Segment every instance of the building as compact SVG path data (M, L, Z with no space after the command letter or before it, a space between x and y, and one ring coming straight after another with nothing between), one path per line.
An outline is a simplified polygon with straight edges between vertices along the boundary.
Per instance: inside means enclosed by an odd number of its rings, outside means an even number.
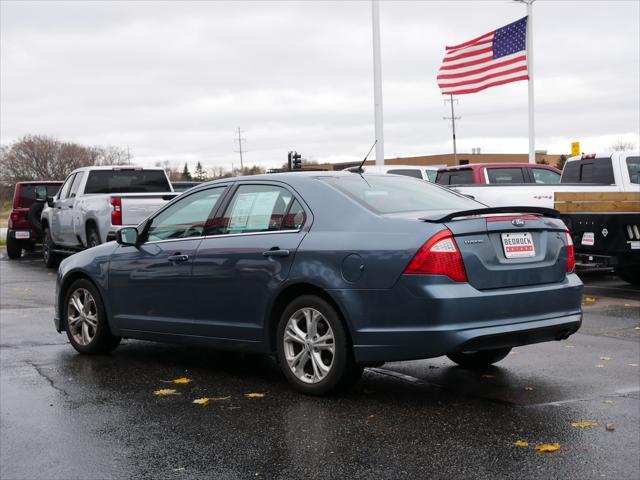
M528 153L517 154L467 153L459 153L458 157L460 164L477 163L510 163L515 162L528 163ZM385 165L455 165L454 154L442 154L440 155L431 155L385 159ZM354 162L326 163L313 166L320 169L333 170L340 170L350 167L359 165L361 162ZM537 163L545 163L553 166L557 165L561 155L549 154L545 152L536 152L536 159ZM364 165L374 165L376 160L368 160Z

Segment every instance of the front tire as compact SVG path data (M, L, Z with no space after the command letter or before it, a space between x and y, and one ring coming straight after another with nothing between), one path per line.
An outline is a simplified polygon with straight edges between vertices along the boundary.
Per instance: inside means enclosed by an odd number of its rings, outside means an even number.
M60 261L59 255L53 252L56 247L52 239L49 227L48 226L43 229L43 245L42 249L43 253L43 259L46 267L51 268L57 268Z
M7 236L7 245L6 243L7 251L7 256L11 259L17 259L21 258L22 254L22 246L21 241L14 238L9 234Z
M501 349L485 350L470 352L461 352L447 355L448 358L462 367L474 369L477 368L481 368L489 366L502 360L508 355L512 348L503 348Z
M355 364L352 347L343 323L335 309L322 298L312 295L304 295L292 301L282 313L276 332L278 361L285 376L294 389L309 395L323 395L345 390L355 383L362 373L363 368Z
M64 297L64 312L65 328L70 344L81 354L103 354L111 352L120 344L121 337L113 336L109 327L101 297L95 286L89 281L85 279L79 279L71 284Z

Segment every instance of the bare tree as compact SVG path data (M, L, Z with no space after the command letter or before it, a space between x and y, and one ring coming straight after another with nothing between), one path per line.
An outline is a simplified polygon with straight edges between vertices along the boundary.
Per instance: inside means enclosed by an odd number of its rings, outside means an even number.
M166 160L162 162L156 162L155 165L157 167L163 168L169 178L169 180L173 181L182 180L182 172L172 166L171 161Z
M630 141L626 141L621 139L613 143L609 148L610 150L615 151L623 152L626 151L631 151L635 149L635 143Z

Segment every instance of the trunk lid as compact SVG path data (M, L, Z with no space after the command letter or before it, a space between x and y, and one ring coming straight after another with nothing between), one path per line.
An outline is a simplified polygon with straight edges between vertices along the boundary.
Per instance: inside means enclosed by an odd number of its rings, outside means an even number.
M179 194L168 193L166 194L139 194L112 195L112 197L121 197L122 221L122 225L138 225L166 203Z
M481 290L532 285L559 282L563 280L566 274L566 253L565 227L561 220L540 215L491 213L481 216L447 220L443 223L453 234L462 256L469 283L475 288Z

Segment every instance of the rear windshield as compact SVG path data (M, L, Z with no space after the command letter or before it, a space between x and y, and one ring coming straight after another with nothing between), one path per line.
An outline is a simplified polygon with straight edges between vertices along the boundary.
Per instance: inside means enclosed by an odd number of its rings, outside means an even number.
M611 184L615 183L611 158L605 157L585 160L579 160L567 162L562 173L561 183L584 183Z
M95 170L90 172L85 189L85 194L137 193L171 192L171 188L164 172L160 170Z
M453 185L474 184L473 170L469 169L464 169L462 170L454 170L450 171L438 172L436 180L436 183L444 185Z
M392 169L387 171L387 173L392 174L401 175L422 179L422 175L419 169Z
M626 161L629 175L630 179L630 182L636 184L640 184L640 157L629 157Z
M332 177L322 178L333 185L337 189L371 210L380 214L430 210L463 210L479 208L484 206L474 201L451 192L444 188L422 181L407 177L390 175L386 176L366 176L354 175L346 177Z
M61 186L57 184L51 185L36 185L24 184L20 186L19 193L18 208L29 208L36 200L43 201L48 197L55 196Z

